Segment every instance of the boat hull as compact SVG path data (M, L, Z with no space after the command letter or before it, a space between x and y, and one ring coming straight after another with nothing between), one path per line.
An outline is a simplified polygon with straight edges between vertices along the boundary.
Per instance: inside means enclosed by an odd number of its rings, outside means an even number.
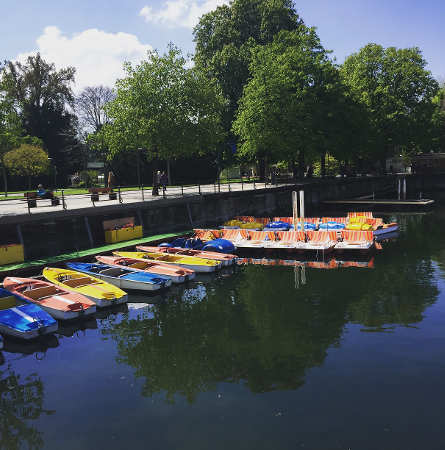
M110 256L96 256L96 260L102 263L120 267L130 267L134 270L142 272L146 272L170 278L173 284L181 284L185 282L193 280L195 277L195 272L182 269L171 265L160 263L152 262L145 260L130 258ZM146 268L142 268L142 266L147 266Z

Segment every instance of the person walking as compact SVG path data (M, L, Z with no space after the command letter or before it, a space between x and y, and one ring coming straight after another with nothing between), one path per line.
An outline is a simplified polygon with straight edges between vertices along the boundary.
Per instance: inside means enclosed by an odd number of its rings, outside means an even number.
M167 191L166 190L166 186L168 182L168 177L166 173L164 172L163 171L160 177L160 181L163 187L163 192Z

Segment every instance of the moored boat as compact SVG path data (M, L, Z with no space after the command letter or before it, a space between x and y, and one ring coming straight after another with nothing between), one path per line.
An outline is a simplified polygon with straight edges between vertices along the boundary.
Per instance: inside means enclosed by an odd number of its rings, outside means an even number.
M76 292L86 297L100 307L104 307L127 302L127 294L122 290L110 284L95 277L89 276L82 273L67 269L53 268L45 268L42 275L49 281L59 286Z
M75 319L90 314L94 314L96 310L96 305L82 295L80 295L62 286L58 286L48 281L30 278L6 277L3 283L5 288L9 291L24 298L37 305L50 315L56 319L63 320Z
M221 267L221 263L219 261L197 258L190 256L175 255L163 254L152 252L113 252L114 255L121 257L130 257L130 258L151 260L175 265L193 270L197 273L206 273L213 272Z
M133 290L152 291L163 290L167 287L171 286L171 279L146 272L141 272L127 268L120 267L103 264L73 262L71 263L65 263L68 269L83 273L98 278L115 286L123 290L128 289Z
M136 250L142 252L152 252L172 254L178 255L191 256L199 258L214 260L221 262L222 266L236 265L238 259L237 255L222 253L214 252L203 250L199 250L169 246L163 245L165 246L158 246L154 247L150 246L136 246Z
M96 260L104 264L121 267L126 267L142 272L146 272L162 276L165 276L171 279L173 284L180 284L195 278L195 271L160 262L125 257L107 256L97 255Z
M48 334L53 333L58 330L58 325L57 321L41 308L27 299L5 289L0 289L0 333L25 340L31 339Z

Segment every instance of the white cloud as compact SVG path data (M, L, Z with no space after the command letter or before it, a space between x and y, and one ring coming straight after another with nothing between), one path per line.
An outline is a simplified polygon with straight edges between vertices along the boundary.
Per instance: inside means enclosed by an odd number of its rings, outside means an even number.
M37 40L38 51L46 62L55 64L57 70L70 66L76 67L76 81L75 92L86 86L103 85L113 87L117 78L124 77L123 63L128 60L134 65L147 58L147 51L153 48L149 45L140 43L136 36L120 32L116 34L107 33L96 29L90 29L75 35L70 39L62 35L61 31L55 26L48 26ZM18 55L17 60L23 61L30 55L36 55L36 51Z
M197 24L199 19L202 15L214 10L219 6L223 4L229 4L228 0L169 0L163 3L161 10L153 10L153 8L146 6L143 7L139 14L147 22L160 23L164 26L171 28L177 27L179 26L192 28Z

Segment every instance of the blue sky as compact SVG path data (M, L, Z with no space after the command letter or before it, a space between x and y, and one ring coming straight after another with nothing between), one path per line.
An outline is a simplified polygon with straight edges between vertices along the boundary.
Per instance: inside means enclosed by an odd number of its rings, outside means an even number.
M0 0L0 59L22 60L28 55L39 51L47 62L54 62L57 69L69 66L77 67L76 90L88 85L102 84L112 86L116 78L123 76L122 64L127 59L135 64L143 59L148 49L154 48L163 53L170 41L181 48L184 54L194 51L192 30L201 15L216 8L227 0L170 0L166 2L147 0L69 0ZM323 46L332 50L340 63L349 55L371 42L387 47L419 47L428 63L427 67L436 78L445 78L445 2L441 0L424 0L420 3L409 0L336 0L313 0L296 3L296 9L307 25L317 27Z

